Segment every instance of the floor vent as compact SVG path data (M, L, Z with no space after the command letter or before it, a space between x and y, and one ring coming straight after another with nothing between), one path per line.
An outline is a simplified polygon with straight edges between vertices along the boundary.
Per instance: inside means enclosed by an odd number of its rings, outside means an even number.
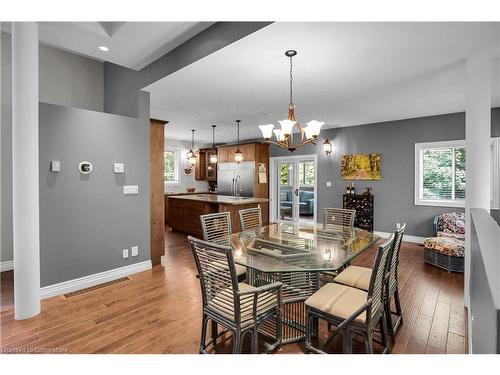
M64 294L64 296L66 299L84 294L113 285L119 283L132 279L129 277L124 277L104 283L93 286L76 291Z

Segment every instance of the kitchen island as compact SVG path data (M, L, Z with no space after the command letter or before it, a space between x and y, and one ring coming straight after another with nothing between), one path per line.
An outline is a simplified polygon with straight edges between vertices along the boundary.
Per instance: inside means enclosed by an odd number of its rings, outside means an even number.
M202 231L199 216L205 214L219 212L231 212L232 229L233 233L240 231L239 218L238 211L242 209L256 207L260 205L262 212L262 218L264 224L268 222L268 205L269 199L265 198L243 197L235 198L231 196L227 196L214 194L193 194L189 195L168 196L169 224L172 230L182 232L202 239Z

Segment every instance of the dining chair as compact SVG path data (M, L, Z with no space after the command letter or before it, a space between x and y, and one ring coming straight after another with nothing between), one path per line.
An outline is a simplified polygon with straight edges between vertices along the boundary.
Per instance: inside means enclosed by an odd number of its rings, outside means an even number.
M195 260L201 287L202 297L202 309L203 313L199 353L207 353L207 347L211 344L215 345L217 338L229 331L233 333L233 353L241 353L243 341L246 335L250 335L252 342L252 353L258 353L258 330L261 324L269 319L273 319L277 322L281 322L282 298L282 284L277 282L258 287L254 287L244 283L238 283L237 279L236 270L231 247L200 240L190 236L188 238ZM226 329L219 333L212 329L212 337L207 343L206 336L207 325L209 320ZM276 341L270 346L269 352L281 346L282 337L281 324L276 324Z
M323 225L325 230L332 229L337 229L353 228L354 224L355 215L356 211L351 209L329 208L324 208L323 213Z
M231 217L229 212L220 212L203 215L200 215L200 220L202 228L203 240L221 245L227 246L231 246L231 233L232 235ZM239 281L243 281L246 276L246 268L236 264L236 270Z
M323 213L323 229L327 231L329 230L338 231L345 233L351 232L354 226L354 222L355 216L356 211L351 209L329 208L324 208ZM324 285L330 282L333 282L334 277L337 275L337 272L326 271L320 273L320 284Z
M260 204L256 207L239 210L239 214L240 226L241 231L257 231L261 229L262 225L262 217Z
M315 325L319 328L319 324L314 324L320 318L337 327L324 344L323 349L327 346L336 335L340 333L344 334L344 353L352 353L352 334L357 333L364 337L367 353L373 353L373 333L379 325L381 337L380 343L383 347L383 354L388 351L386 332L386 323L384 303L384 289L388 258L394 241L394 233L390 238L378 248L369 285L368 292L356 288L335 283L329 283L325 285L305 301L307 318L305 347L308 352L326 353L322 350L312 346L311 339Z
M389 256L389 260L387 264L387 274L385 282L384 299L385 312L387 320L388 332L395 342L395 333L402 322L402 311L399 294L397 270L398 270L399 256L402 240L406 226L406 222L401 225L398 224L394 233L394 243ZM366 291L368 290L373 270L369 268L357 266L349 266L338 275L332 282L353 287ZM396 311L391 311L391 301L394 300ZM396 315L396 320L394 323L391 315Z

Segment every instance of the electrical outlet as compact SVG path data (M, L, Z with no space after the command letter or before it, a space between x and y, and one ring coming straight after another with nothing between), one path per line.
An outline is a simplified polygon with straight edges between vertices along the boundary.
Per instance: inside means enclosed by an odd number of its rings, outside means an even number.
M138 256L138 246L134 246L132 247L131 248L131 256Z
M123 249L123 256L124 260L126 258L128 258L129 254L129 250L127 249Z
M332 186L332 182L331 181L327 181L326 184L327 187L331 187Z

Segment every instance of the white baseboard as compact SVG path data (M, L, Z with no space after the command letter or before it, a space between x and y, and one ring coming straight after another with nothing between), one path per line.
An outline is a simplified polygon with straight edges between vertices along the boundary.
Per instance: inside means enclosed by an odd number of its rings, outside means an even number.
M404 234L403 239L403 241L415 243L419 244L423 244L425 239L425 237L423 237L408 235ZM383 238L389 238L392 233L376 231L373 233Z
M151 260L146 260L148 261L141 262L91 275L43 287L40 290L41 299L45 299L51 297L79 290L107 282L136 273L148 270L152 268Z
M14 266L14 262L15 261L12 260L8 261L0 262L0 272L8 271L13 270Z

